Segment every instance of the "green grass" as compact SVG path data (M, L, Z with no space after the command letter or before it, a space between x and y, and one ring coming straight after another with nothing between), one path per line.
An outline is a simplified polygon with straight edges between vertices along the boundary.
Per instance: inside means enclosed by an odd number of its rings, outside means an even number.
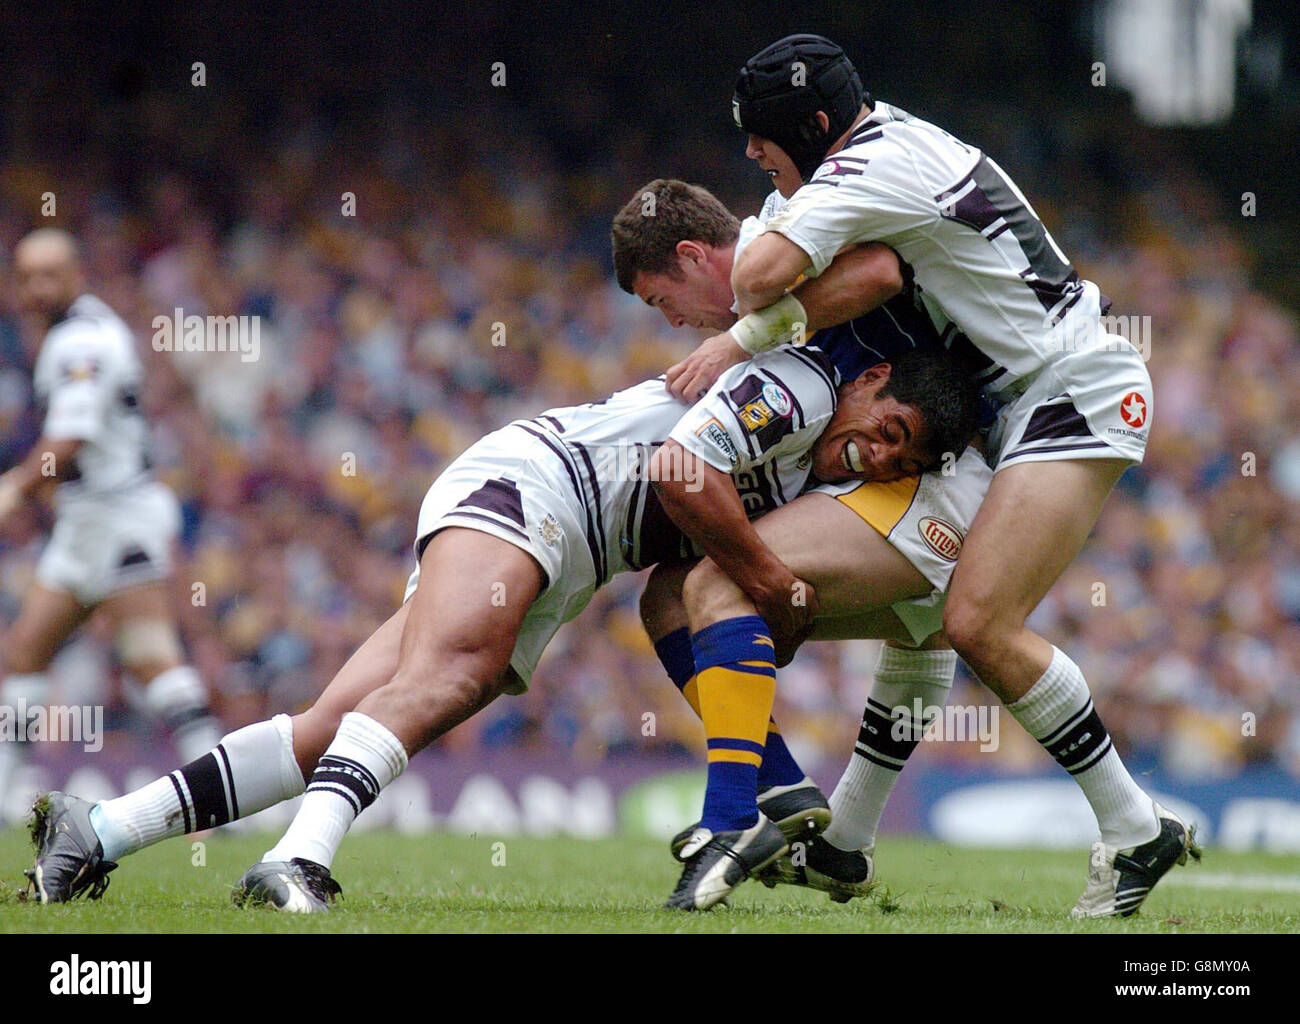
M1134 920L1073 922L1066 915L1084 882L1088 851L975 850L915 839L885 839L878 850L878 873L890 896L835 906L823 894L746 882L732 897L733 906L705 914L671 914L660 909L678 874L664 844L638 840L505 839L505 866L493 866L493 837L426 836L362 833L348 838L333 868L347 898L332 914L300 919L259 908L236 909L229 900L230 885L274 840L269 836L212 837L205 843L206 865L195 866L189 840L168 841L124 861L102 902L45 907L16 898L31 853L24 830L0 831L0 933L169 932L881 932L1300 932L1300 857L1208 851L1203 865L1175 869Z

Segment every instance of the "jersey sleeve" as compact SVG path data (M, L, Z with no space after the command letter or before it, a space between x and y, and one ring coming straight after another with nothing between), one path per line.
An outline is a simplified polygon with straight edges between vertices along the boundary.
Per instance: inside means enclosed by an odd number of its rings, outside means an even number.
M869 241L883 240L933 221L937 215L937 204L892 178L887 166L877 170L871 166L878 161L847 157L837 160L833 157L822 164L809 182L798 190L786 205L767 219L766 230L781 234L805 252L813 263L806 276L813 277L821 274L844 247Z
M787 345L728 369L701 400L684 415L670 433L670 438L717 470L727 473L744 471L783 454L808 452L833 415L837 399L833 371L821 352L798 349Z
M88 344L74 333L54 341L50 352L44 353L43 382L47 408L42 433L48 440L93 440L101 432L112 389L112 368L100 346Z

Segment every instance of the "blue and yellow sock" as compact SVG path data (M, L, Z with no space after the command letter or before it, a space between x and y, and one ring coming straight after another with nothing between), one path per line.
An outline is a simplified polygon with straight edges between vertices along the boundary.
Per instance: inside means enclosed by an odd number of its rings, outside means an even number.
M757 793L759 769L762 763L775 690L774 646L767 625L760 616L744 616L721 621L696 632L691 638L697 675L695 681L707 741L708 777L701 826L717 832L748 828L758 822Z
M655 652L668 675L698 716L700 710L694 658L689 630L684 626L667 634L654 644ZM803 780L805 773L794 759L773 719L769 718L768 729L757 782L760 791L768 787L793 785Z

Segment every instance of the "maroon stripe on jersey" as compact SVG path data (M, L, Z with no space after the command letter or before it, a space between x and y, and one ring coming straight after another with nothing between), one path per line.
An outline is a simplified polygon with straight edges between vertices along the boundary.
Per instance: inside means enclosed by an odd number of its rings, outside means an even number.
M481 509L509 519L520 527L526 527L521 495L515 482L507 478L499 478L486 481L483 486L458 503L457 507L469 507Z

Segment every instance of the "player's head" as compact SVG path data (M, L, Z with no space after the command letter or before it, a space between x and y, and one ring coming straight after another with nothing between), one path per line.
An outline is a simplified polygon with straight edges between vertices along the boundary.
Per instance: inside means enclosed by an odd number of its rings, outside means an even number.
M615 217L611 232L616 277L621 288L660 310L674 328L686 325L724 330L735 321L731 308L734 301L730 280L734 250L739 233L739 220L705 188L672 179L657 179L638 189Z
M889 363L875 365L840 388L838 405L829 425L814 446L812 471L820 479L831 482L852 479L889 482L941 467L946 452L959 458L978 426L979 392L969 375L945 352L914 350Z
M63 317L71 303L85 290L77 244L69 233L61 229L46 227L33 231L21 239L15 248L14 262L18 283L19 300L22 307L36 313L51 323Z
M853 65L839 46L824 37L801 33L778 40L750 58L740 70L732 103L734 121L749 135L745 154L763 169L783 196L789 197L817 169L831 147L852 125L865 105L872 104Z

